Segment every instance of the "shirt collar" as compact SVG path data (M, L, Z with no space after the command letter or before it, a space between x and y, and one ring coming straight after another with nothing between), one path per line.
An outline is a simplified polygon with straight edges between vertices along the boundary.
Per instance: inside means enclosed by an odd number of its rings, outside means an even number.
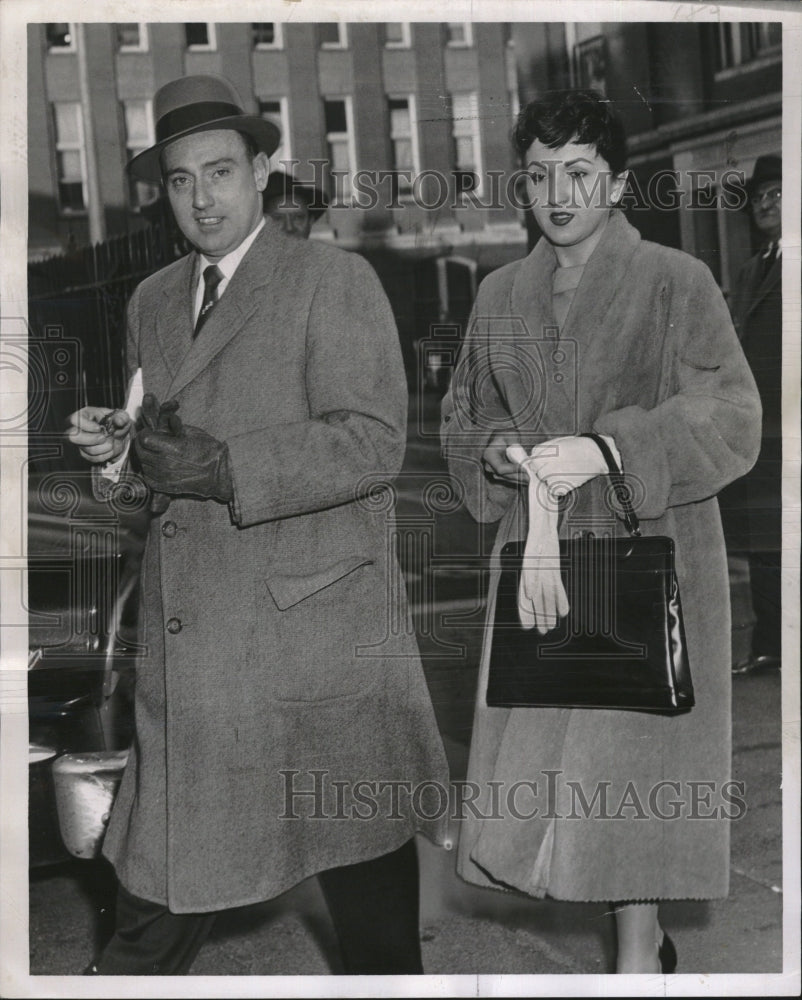
M202 273L205 268L211 264L216 264L222 273L225 281L230 280L245 255L266 223L262 215L258 224L250 235L246 237L238 247L222 258L216 261L210 260L201 254L200 259L201 263L200 272Z

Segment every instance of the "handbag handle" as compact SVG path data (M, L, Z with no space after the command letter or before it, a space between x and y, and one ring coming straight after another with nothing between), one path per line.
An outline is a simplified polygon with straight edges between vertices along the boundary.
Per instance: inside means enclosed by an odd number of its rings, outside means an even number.
M608 466L608 473L614 489L616 497L624 512L623 520L628 532L634 537L641 537L638 519L631 504L630 492L627 486L622 473L608 445L600 435L591 432L577 435L589 438L595 443L601 452Z

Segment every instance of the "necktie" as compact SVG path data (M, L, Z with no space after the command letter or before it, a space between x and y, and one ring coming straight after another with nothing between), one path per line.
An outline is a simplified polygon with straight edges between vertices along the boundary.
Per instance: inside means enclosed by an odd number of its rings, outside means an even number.
M765 279L777 258L778 246L776 243L771 243L762 259L762 279Z
M224 276L220 269L215 265L209 265L203 270L204 292L201 307L195 325L194 336L197 337L210 312L218 300L217 289Z

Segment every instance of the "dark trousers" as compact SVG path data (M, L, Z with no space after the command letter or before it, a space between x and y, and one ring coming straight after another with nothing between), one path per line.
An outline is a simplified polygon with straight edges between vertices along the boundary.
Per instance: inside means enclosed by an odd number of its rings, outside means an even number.
M318 876L338 939L344 970L346 974L423 974L419 934L419 891L417 855L414 840L410 840L399 849L375 859L325 871ZM87 973L105 975L186 975L213 926L216 914L173 914L166 907L133 896L120 886L118 890L116 929L111 939Z

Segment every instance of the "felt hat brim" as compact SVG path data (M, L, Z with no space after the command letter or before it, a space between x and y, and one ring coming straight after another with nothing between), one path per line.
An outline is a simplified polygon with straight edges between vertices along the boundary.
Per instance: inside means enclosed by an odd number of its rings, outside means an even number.
M135 178L152 183L161 182L161 154L166 147L178 139L194 134L208 131L229 129L247 134L253 139L258 149L269 157L275 152L281 140L280 131L274 124L256 115L231 115L213 119L174 133L132 158L127 165L128 172Z

